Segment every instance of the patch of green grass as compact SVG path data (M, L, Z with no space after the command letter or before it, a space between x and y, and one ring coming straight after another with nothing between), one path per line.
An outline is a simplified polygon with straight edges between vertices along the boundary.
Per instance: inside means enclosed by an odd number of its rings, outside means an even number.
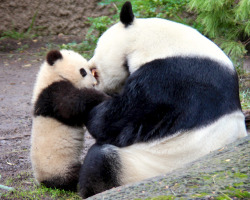
M18 40L19 39L23 39L24 37L24 33L21 33L14 30L8 30L10 31L6 31L1 34L0 40L7 38L10 38Z
M240 91L240 95L241 105L243 110L250 109L250 89L246 89L248 90Z
M229 192L228 193L229 196L232 197L236 197L240 199L249 199L250 197L250 193L248 191L240 190L242 189L237 189L233 187L228 187Z
M44 186L38 186L36 185L34 180L32 177L31 173L25 172L17 175L16 177L8 179L5 181L4 185L13 187L16 189L13 191L5 191L1 190L1 196L5 199L27 199L31 200L48 199L57 199L78 200L83 199L76 193L58 189L48 188Z
M30 47L29 46L28 44L25 44L23 45L16 50L18 52L22 52Z
M192 195L192 198L200 198L210 195L207 193L203 193L205 192L197 194Z
M61 49L66 49L75 51L79 53L86 59L90 59L92 56L94 52L95 46L95 44L91 44L91 41L84 41L80 43L72 42L67 44L63 44L58 47Z
M20 32L13 30L9 30L4 32L3 32L0 37L0 41L6 38L9 38L17 40L30 38L31 39L37 36L36 34L32 34L29 32Z
M37 186L28 190L23 190L22 188L18 188L18 189L11 193L10 197L12 198L29 199L44 199L44 197L48 197L52 199L80 199L82 198L75 193L57 189L48 188L44 186L40 186L40 187Z
M242 178L240 179L244 178L248 178L248 176L247 175L242 173L237 172L232 175L237 178Z
M227 187L226 186L226 190L222 192L221 191L221 195L216 197L215 199L218 200L231 200L232 198L235 199L235 198L240 199L249 199L250 197L250 193L247 191L241 189L237 189L231 186Z
M13 184L14 180L13 178L10 178L5 181L5 185L9 185L8 186Z
M237 187L242 186L245 184L242 182L238 183L234 183L233 186Z
M32 199L36 200L49 198L50 199L72 199L76 200L81 199L81 197L75 193L57 189L48 188L44 186L36 186L34 185L28 188L19 187L17 188L13 191L8 192L4 194L2 194L2 197L4 197L7 199Z
M163 195L161 196L154 197L145 199L148 200L172 200L176 198L176 197L172 195L163 196L165 195ZM142 200L140 199L133 199L136 200Z
M202 178L205 180L211 180L212 178L212 176L203 176Z
M47 43L45 46L46 51L47 50L60 49L60 46L56 44L52 43Z

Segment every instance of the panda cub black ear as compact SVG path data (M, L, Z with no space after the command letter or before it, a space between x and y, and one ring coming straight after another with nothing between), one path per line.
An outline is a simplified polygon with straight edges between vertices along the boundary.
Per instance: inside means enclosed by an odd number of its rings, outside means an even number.
M125 26L126 27L132 24L133 20L134 20L134 16L132 8L131 2L127 1L127 3L126 1L122 7L120 14L120 20Z
M49 65L52 65L50 66L54 65L54 64L58 59L62 59L63 58L61 52L57 50L51 50L47 55L47 59L46 59Z

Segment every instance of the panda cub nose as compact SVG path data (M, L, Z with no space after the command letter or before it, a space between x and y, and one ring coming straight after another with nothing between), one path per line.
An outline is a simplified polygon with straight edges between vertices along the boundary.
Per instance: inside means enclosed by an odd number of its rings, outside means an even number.
M96 80L93 84L93 88L94 87L99 84L98 83Z

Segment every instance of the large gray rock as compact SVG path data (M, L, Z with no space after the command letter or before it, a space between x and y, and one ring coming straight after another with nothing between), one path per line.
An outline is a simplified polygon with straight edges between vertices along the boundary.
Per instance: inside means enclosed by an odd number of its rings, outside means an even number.
M224 147L224 148L217 150L184 168L180 169L168 174L131 185L119 187L102 193L89 198L89 200L111 200L115 199L118 200L122 199L126 200L131 199L146 199L150 197L164 196L156 198L157 200L164 199L222 199L228 199L236 197L236 199L250 199L249 169L250 165L250 136L248 136Z
M65 0L67 1L58 0L1 0L0 7L0 34L5 31L10 30L14 30L20 32L26 32L31 25L33 19L35 19L33 26L33 30L40 35L53 35L61 33L71 35L84 35L87 29L90 25L86 23L87 17L95 17L110 14L110 7L108 6L103 7L96 4L101 0Z

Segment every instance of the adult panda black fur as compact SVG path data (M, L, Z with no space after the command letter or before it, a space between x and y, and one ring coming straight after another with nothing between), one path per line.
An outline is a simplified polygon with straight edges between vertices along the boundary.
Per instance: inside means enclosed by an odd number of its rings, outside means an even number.
M86 89L92 88L96 81L88 67L88 62L78 53L68 50L60 50L62 51L53 50L48 53L46 62L43 63L38 74L34 89L32 101L34 105L34 112L32 128L31 143L31 151L30 153L32 166L35 178L38 183L42 183L46 186L72 190L76 190L81 162L80 156L83 148L83 141L84 133L83 124L76 119L72 118L66 121L57 116L57 110L61 110L64 117L68 116L68 112L71 108L70 102L82 97L79 91L83 91L88 90L88 95L95 101L102 100L94 94L96 92L91 93L95 89ZM60 106L64 101L68 102L70 107ZM69 84L75 87L68 90ZM66 98L64 93L68 93L70 97ZM82 114L77 118L84 118ZM78 107L79 105L74 105Z
M88 114L88 120L84 122L91 135L96 139L96 144L91 147L86 156L80 172L80 193L84 198L114 187L138 181L172 171L189 163L239 138L247 135L239 98L238 78L232 63L222 50L211 41L192 28L178 23L158 18L140 19L134 18L131 3L127 1L122 8L120 16L121 21L110 28L100 37L93 58L89 61L91 66L97 70L99 84L97 89L110 93L122 91L111 99L105 101L93 108Z
M120 22L108 29L99 39L93 58L89 61L91 66L97 69L99 80L98 89L111 93L119 91L123 87L119 95L96 106L89 114L89 120L86 126L97 142L89 151L80 172L80 192L83 197L87 197L116 186L127 184L166 173L183 166L227 144L247 135L239 98L238 78L232 63L218 46L194 29L185 25L159 18L137 19L133 15L131 3L127 2L123 5L120 15Z

